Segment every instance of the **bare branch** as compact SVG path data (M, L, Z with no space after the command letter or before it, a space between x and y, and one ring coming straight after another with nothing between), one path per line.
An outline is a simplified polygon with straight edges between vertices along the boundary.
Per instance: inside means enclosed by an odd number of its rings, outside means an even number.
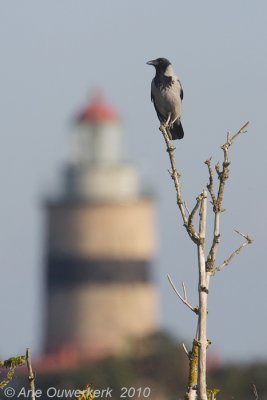
M197 211L199 208L201 201L203 197L203 194L200 194L196 199L196 205L194 207L192 211L189 215L188 222L188 227L195 229L193 226L193 220L195 216Z
M256 386L255 384L251 385L253 386L253 392L255 399L255 400L259 400L259 398Z
M224 153L224 161L227 162L228 160L228 154L229 148L240 134L245 133L247 132L246 128L248 127L249 123L249 121L241 127L238 132L231 137L230 132L227 133L227 139L226 143L222 146L221 147Z
M35 400L35 375L33 372L31 363L30 350L31 349L27 348L26 353L26 359L28 371L28 379L31 392L31 400Z
M189 352L184 343L183 342L182 346L187 356L190 357L190 356Z
M217 173L218 177L219 179L220 177L221 172L220 169L220 165L218 161L215 165L215 169Z
M225 144L221 146L222 151L223 149L224 155L224 160L222 165L223 167L221 174L217 171L220 182L219 189L217 197L217 202L216 207L217 211L221 211L221 207L224 189L225 183L229 176L229 168L230 164L229 159L229 149L239 135L243 133L247 132L246 129L248 127L249 123L248 121L246 124L242 126L236 134L231 137L229 132L227 135L227 140Z
M190 212L188 207L185 201L184 200L184 205L187 213L189 217Z
M236 233L240 235L247 240L239 246L236 250L232 252L230 256L219 266L214 268L210 271L213 276L216 272L223 270L221 269L229 265L232 260L240 253L243 248L249 244L252 244L253 240L249 235L245 234L242 233L236 230L235 231Z
M189 365L188 385L188 389L185 398L189 399L190 400L195 400L197 396L197 391L198 371L198 356L199 348L198 341L194 339L192 345L192 349L189 353L188 351Z
M169 275L167 275L170 283L178 298L192 311L198 315L197 332L193 344L192 350L188 351L184 344L183 347L189 359L189 371L188 390L186 394L186 398L195 399L197 395L201 400L207 400L206 369L206 354L207 346L211 343L207 338L207 333L206 322L208 309L207 306L207 301L209 290L210 277L230 263L240 252L245 246L252 243L252 239L249 236L237 231L245 240L220 266L216 266L217 253L220 243L220 214L225 211L222 207L225 185L230 173L229 149L239 135L246 132L249 122L247 122L232 136L228 131L226 142L220 147L223 151L223 159L222 163L217 162L214 168L212 165L211 158L205 161L208 168L209 180L207 187L213 207L214 218L213 229L213 239L207 257L205 249L206 237L207 192L205 191L197 197L196 203L191 212L183 199L180 180L180 175L176 168L175 155L175 149L167 132L166 126L163 123L160 128L164 138L169 156L171 168L169 172L174 184L176 192L176 200L182 217L183 223L191 240L197 245L198 251L199 285L198 284L199 298L199 307L194 307L188 302L185 284L182 283L183 295L178 291ZM194 218L199 210L199 230L194 227ZM209 390L209 397L215 398L217 394L215 390ZM215 188L214 176L217 174L219 185Z
M179 298L183 303L184 304L192 311L197 314L198 314L198 308L196 307L194 307L188 302L186 292L185 284L183 282L182 284L183 288L184 296L181 295L175 286L169 274L167 274L167 277L173 289Z
M174 156L174 152L175 148L172 145L167 133L166 129L162 124L159 129L160 129L163 135L167 147L167 151L169 154L170 161L171 165L171 171L170 173L172 178L174 182L177 195L177 203L180 209L182 215L183 221L186 225L187 219L184 206L184 200L183 202L181 191L179 179L180 179L180 175L177 170Z
M212 202L213 207L215 210L216 204L216 197L214 191L214 178L211 163L211 159L212 159L211 157L205 161L206 166L207 164L209 175L209 182L206 186L210 194Z
M199 223L199 235L200 239L198 245L198 255L199 283L198 287L199 295L199 326L198 337L199 349L198 358L199 356L198 365L198 397L202 400L207 400L206 368L207 364L206 362L207 350L207 312L208 282L206 268L205 250L206 234L206 225L207 203L207 192L203 190L203 195L201 201Z
M232 143L229 144L231 145L237 137L238 136L243 133L246 133L247 131L247 127L248 127L250 122L248 120L239 130L235 135L234 134L232 138L229 138L229 136L227 141Z
M216 212L222 212L222 203L225 185L226 182L229 177L230 172L229 165L230 167L230 163L228 160L228 150L227 153L225 153L223 164L223 168L221 172L219 172L218 177L220 181L217 197L216 202L216 208L215 206Z
M180 182L180 178L181 176L177 170L176 165L174 153L175 148L172 144L164 125L160 125L159 129L163 136L167 147L167 151L169 154L171 169L169 172L173 181L176 192L176 201L181 213L184 224L188 234L195 244L198 242L198 235L192 223L190 226L188 223L188 219L186 214L186 210L185 203L183 199L181 187Z
M235 140L241 133L245 133L249 123L248 121L245 125L243 125L235 135L231 136L229 132L227 134L227 140L225 144L221 148L224 153L224 159L222 165L222 170L220 170L220 164L218 163L214 166L217 173L219 181L220 181L217 196L215 196L214 189L214 180L212 168L211 163L211 158L204 163L208 166L209 176L209 183L207 186L212 200L214 215L214 224L213 239L211 247L207 257L206 267L207 271L214 271L217 254L220 242L220 213L224 211L222 204L226 180L228 179L230 172L229 165L230 167L229 156L229 148Z
M196 388L190 387L187 393L186 394L187 397L185 397L189 400L196 400L197 396L197 393Z
M214 267L216 259L217 253L219 247L221 235L220 237L220 214L219 212L215 212L214 219L214 223L213 240L208 256L207 255L206 270L209 271L213 269Z
M252 244L253 240L248 234L244 234L237 230L234 230L236 233L240 235L244 238L245 238L248 243L248 244Z

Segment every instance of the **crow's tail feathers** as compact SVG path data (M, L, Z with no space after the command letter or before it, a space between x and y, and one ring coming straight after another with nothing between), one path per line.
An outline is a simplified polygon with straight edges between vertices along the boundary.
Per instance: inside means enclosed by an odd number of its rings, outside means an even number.
M176 120L172 127L168 128L168 133L172 140L181 139L184 137L184 133L182 125L180 121L181 120Z

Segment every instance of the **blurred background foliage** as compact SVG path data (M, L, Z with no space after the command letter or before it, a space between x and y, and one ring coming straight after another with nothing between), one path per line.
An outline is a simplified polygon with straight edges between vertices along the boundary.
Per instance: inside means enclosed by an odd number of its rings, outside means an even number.
M110 357L99 361L87 362L76 367L50 372L36 372L36 389L41 389L42 393L46 393L47 389L51 387L61 389L84 389L88 383L95 389L112 389L112 398L117 399L121 397L123 387L136 389L136 394L132 399L145 398L142 394L138 396L137 389L149 387L152 391L148 398L155 400L166 400L183 399L187 383L188 364L186 355L182 347L182 343L163 331L140 341L130 343L127 354L119 357ZM217 399L250 400L254 398L253 389L253 384L256 386L260 399L265 399L267 395L267 363L255 362L249 363L226 364L215 367L211 365L208 374L209 389L219 388L221 392L217 395ZM26 370L21 369L19 374L16 369L16 378L11 382L17 393L21 387L28 387ZM1 399L5 399L4 393L0 392Z

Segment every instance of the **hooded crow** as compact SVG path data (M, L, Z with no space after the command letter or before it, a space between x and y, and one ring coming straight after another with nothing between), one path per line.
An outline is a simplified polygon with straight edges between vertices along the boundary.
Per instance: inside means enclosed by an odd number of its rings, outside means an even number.
M161 124L165 125L168 134L171 140L184 138L184 131L180 120L181 118L183 94L183 90L180 81L175 75L170 61L165 58L160 58L146 62L149 65L154 65L156 72L151 84L151 99L154 105L157 114Z

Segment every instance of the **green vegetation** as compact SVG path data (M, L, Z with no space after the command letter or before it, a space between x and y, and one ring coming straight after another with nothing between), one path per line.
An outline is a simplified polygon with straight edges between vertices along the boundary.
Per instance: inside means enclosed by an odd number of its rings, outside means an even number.
M24 365L26 361L26 357L24 355L20 356L12 357L6 360L2 361L0 361L0 366L1 370L4 369L6 370L6 375L4 379L0 381L0 389L2 389L6 387L14 377L15 373L15 369L20 366Z

